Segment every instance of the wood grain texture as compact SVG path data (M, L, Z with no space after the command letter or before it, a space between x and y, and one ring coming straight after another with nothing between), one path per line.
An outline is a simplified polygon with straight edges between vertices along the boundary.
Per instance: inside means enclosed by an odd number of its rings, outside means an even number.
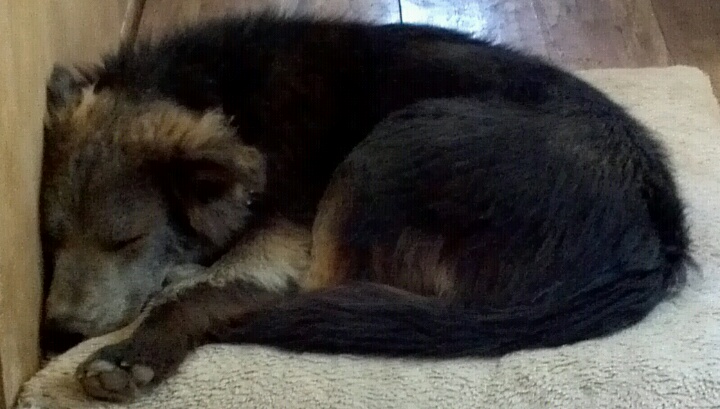
M430 24L462 30L495 42L500 42L523 50L530 51L543 56L548 56L539 19L532 1L524 0L401 0L401 15L403 23Z
M44 89L44 79L51 57L49 43L49 8L43 0L14 1L2 0L0 4L0 63L0 124L0 196L3 202L0 208L0 297L0 364L2 371L2 389L4 393L0 407L10 407L22 382L36 370L38 362L38 324L41 295L40 253L38 233L37 202L40 163Z
M137 38L140 23L144 9L146 0L128 0L120 31L120 37L121 47L130 48L134 45Z
M650 0L618 0L608 1L586 0L534 0L535 5L543 31L545 41L551 60L573 68L638 67L653 66L667 66L670 60L663 37L654 14Z
M54 61L65 64L70 64L90 62L98 62L102 54L113 51L118 48L120 29L125 11L126 0L106 0L102 1L92 0L47 0L50 16L49 28L50 32L50 45Z
M41 264L38 228L38 204L40 169L42 153L42 123L45 110L45 83L53 62L97 61L101 53L117 46L123 7L123 1L101 2L94 0L58 0L0 0L0 103L0 196L2 203L0 210L0 387L0 407L10 407L22 382L35 372L38 364L38 331L41 301Z
M707 73L711 78L716 96L720 96L720 0L684 0L680 2L673 0L653 0L654 11L662 31L673 63L697 66Z
M608 1L586 0L401 0L402 18L404 22L429 23L466 31L550 58L554 62L574 68L649 66L667 65L669 60L662 34L655 18L650 0L616 0Z
M697 66L710 75L717 94L720 89L720 1L713 0L507 0L400 0L402 20L407 23L427 23L463 30L543 56L562 66L573 69L661 66L676 64Z
M710 74L717 90L720 85L720 1L694 0L679 2L675 0L377 0L189 0L181 2L174 0L148 0L145 16L141 25L141 37L155 38L181 24L222 15L272 9L288 15L306 14L339 16L381 22L397 22L430 24L459 29L545 57L562 66L573 69L627 67L665 66L677 63L698 66Z
M339 17L365 20L383 23L400 21L399 4L397 0L241 0L188 0L180 2L176 0L147 0L144 13L140 25L138 39L156 41L174 29L195 22L227 15L238 15L255 12L272 12L284 15L306 15Z
M391 23L400 21L400 13L399 2L396 0L303 0L299 2L297 12L301 14L320 15L364 20L379 23Z

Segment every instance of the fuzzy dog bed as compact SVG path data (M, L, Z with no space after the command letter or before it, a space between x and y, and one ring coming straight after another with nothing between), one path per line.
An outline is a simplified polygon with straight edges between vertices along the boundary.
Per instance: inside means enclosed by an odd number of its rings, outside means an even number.
M128 329L87 341L53 360L24 386L17 406L22 409L69 408L138 408L153 409L192 408L313 408L496 408L720 408L720 112L707 77L697 69L682 67L654 69L584 71L580 74L611 95L656 131L669 148L688 207L698 269L690 271L689 285L679 296L660 305L643 323L614 336L551 350L520 352L498 359L465 359L434 362L361 358L349 356L296 355L256 346L211 345L201 348L186 361L177 376L131 405L123 406L87 400L73 377L74 369L85 357L102 345L121 339Z

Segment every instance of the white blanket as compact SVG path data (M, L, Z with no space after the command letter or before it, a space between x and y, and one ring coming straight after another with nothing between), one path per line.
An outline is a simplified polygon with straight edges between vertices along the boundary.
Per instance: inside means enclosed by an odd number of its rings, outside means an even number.
M515 353L498 360L469 359L422 362L308 354L296 355L256 346L211 345L198 350L182 366L179 374L137 402L126 406L110 405L87 400L72 375L76 367L92 350L123 337L123 332L87 341L49 363L23 387L18 408L30 409L53 408L163 408L296 408L300 409L339 408L493 408L684 408L720 408L720 112L707 77L696 68L674 67L661 69L599 70L580 73L652 127L668 147L677 170L682 193L688 202L692 237L701 271L691 271L689 285L680 296L659 306L643 323L616 335L557 349Z

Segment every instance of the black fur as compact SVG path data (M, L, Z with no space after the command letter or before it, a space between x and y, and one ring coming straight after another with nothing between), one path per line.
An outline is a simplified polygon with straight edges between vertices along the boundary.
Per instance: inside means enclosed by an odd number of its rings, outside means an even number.
M448 30L406 25L371 26L366 24L255 18L220 20L187 30L160 43L109 57L99 75L98 89L112 87L139 98L169 98L196 110L220 107L238 128L240 137L269 155L268 187L263 204L297 221L311 222L322 193L334 174L350 179L359 204L344 236L368 259L372 245L393 243L407 226L444 237L457 256L457 294L446 300L425 298L370 284L357 284L280 299L213 331L213 340L266 343L296 350L423 355L497 354L524 347L553 346L613 332L641 319L681 281L689 244L681 202L663 151L645 128L597 90L573 76L538 59ZM492 279L477 273L478 265L493 262L496 273ZM369 265L364 280L376 280Z
M571 76L549 66L537 59L453 31L431 27L399 25L374 26L363 24L305 20L280 20L270 17L252 17L245 19L225 19L190 28L153 46L143 44L135 51L125 51L107 58L96 88L113 87L139 96L168 98L194 109L220 108L233 118L242 139L270 154L269 189L274 203L288 216L309 221L313 216L316 203L323 191L322 177L326 179L352 148L364 138L377 123L391 112L424 98L471 96L479 98L499 98L519 104L535 105L563 99L567 108L595 100L599 112L619 109L593 89Z
M408 226L447 239L442 250L457 257L456 294L448 299L422 297L375 284L351 285L304 294L258 310L234 323L217 328L213 340L270 344L294 350L424 356L497 355L523 348L551 347L609 334L638 322L682 280L681 267L686 240L679 212L659 220L652 210L659 204L648 200L646 191L673 189L669 177L656 189L648 178L662 163L656 147L641 152L633 139L643 140L643 132L620 111L592 115L597 105L590 101L571 114L557 101L542 107L520 105L501 99L484 100L428 100L390 115L355 149L336 171L355 192L355 210L345 235L353 247L363 249L356 259L370 262L372 247L393 245ZM393 282L368 265L366 282ZM492 259L492 274L477 273ZM677 197L662 196L678 207ZM673 212L671 207L656 211Z

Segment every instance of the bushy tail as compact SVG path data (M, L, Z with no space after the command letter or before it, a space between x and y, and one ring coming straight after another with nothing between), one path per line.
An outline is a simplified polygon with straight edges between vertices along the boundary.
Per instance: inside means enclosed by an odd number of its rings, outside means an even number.
M273 346L295 351L403 356L446 357L474 355L481 356L497 356L520 349L552 347L610 334L641 320L666 296L669 271L652 270L610 274L615 277L604 282L597 282L563 299L553 299L542 305L506 310L493 310L476 306L471 303L464 304L417 296L385 286L361 283L303 294L278 304L259 309L233 325L219 329L212 338L217 342L254 343Z

